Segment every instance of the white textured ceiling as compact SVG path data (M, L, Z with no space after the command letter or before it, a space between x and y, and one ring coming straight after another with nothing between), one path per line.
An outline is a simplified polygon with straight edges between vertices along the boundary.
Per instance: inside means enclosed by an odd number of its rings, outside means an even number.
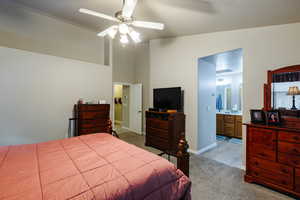
M300 0L140 0L133 16L139 20L144 20L162 22L166 24L166 30L162 31L143 30L139 29L147 38L156 38L196 34L238 29L297 22L300 22ZM32 8L37 9L47 14L85 27L99 32L109 26L111 22L98 18L78 13L78 9L81 7L112 15L122 7L122 0L12 0L16 2Z

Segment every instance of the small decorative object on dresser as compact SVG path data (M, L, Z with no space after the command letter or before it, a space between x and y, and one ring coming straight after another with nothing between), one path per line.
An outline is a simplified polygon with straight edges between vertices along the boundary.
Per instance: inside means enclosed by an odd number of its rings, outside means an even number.
M265 124L266 123L265 114L263 110L250 110L251 120L252 123L263 124Z
M281 120L280 119L280 115L279 111L275 110L270 110L272 111L268 111L266 112L267 120L267 124L270 125L280 125Z
M291 110L297 110L296 106L295 105L295 97L296 95L300 95L300 92L298 86L293 86L289 87L287 95L292 96L293 100L292 102L292 106Z

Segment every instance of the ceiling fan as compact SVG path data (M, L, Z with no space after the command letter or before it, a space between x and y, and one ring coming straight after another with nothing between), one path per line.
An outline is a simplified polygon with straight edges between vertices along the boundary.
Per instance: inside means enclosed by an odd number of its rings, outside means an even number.
M121 11L116 12L114 17L104 14L100 13L90 10L82 8L79 9L79 12L91 15L108 20L110 20L119 23L116 25L114 25L99 33L98 32L98 36L103 37L107 35L109 35L113 40L118 32L120 33L120 43L125 44L129 43L128 34L132 40L136 43L141 42L140 33L139 33L132 28L134 27L138 27L151 29L162 30L164 29L164 24L160 23L143 21L138 21L134 20L133 16L132 16L138 0L123 0L123 7Z

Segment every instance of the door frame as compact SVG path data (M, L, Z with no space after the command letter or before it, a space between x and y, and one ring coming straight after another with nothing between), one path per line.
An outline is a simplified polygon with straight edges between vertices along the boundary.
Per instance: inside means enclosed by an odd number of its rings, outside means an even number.
M133 85L137 84L141 84L143 88L143 84L141 83L135 83L119 82L113 82L112 87L112 107L111 105L112 109L112 118L111 122L112 120L112 126L114 130L115 126L115 116L114 112L115 110L114 95L115 89L114 91L115 87L113 86L118 85L123 85L131 87ZM126 129L133 132L137 132L135 131L130 129L130 127L123 127ZM142 115L141 126L144 126L143 125L143 120L142 122L143 118L143 112ZM142 96L142 109L143 107L143 94ZM140 133L136 133L142 135L144 134L142 132ZM131 112L131 109L128 110ZM142 131L143 130L143 127L142 127Z

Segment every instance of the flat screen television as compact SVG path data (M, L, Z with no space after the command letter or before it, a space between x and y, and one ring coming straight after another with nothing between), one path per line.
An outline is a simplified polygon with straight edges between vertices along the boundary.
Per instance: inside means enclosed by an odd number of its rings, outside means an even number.
M153 91L154 99L153 97L154 102L153 103L155 109L170 110L177 110L183 112L183 92L181 91L181 87L174 87L172 88L164 88L154 89Z

